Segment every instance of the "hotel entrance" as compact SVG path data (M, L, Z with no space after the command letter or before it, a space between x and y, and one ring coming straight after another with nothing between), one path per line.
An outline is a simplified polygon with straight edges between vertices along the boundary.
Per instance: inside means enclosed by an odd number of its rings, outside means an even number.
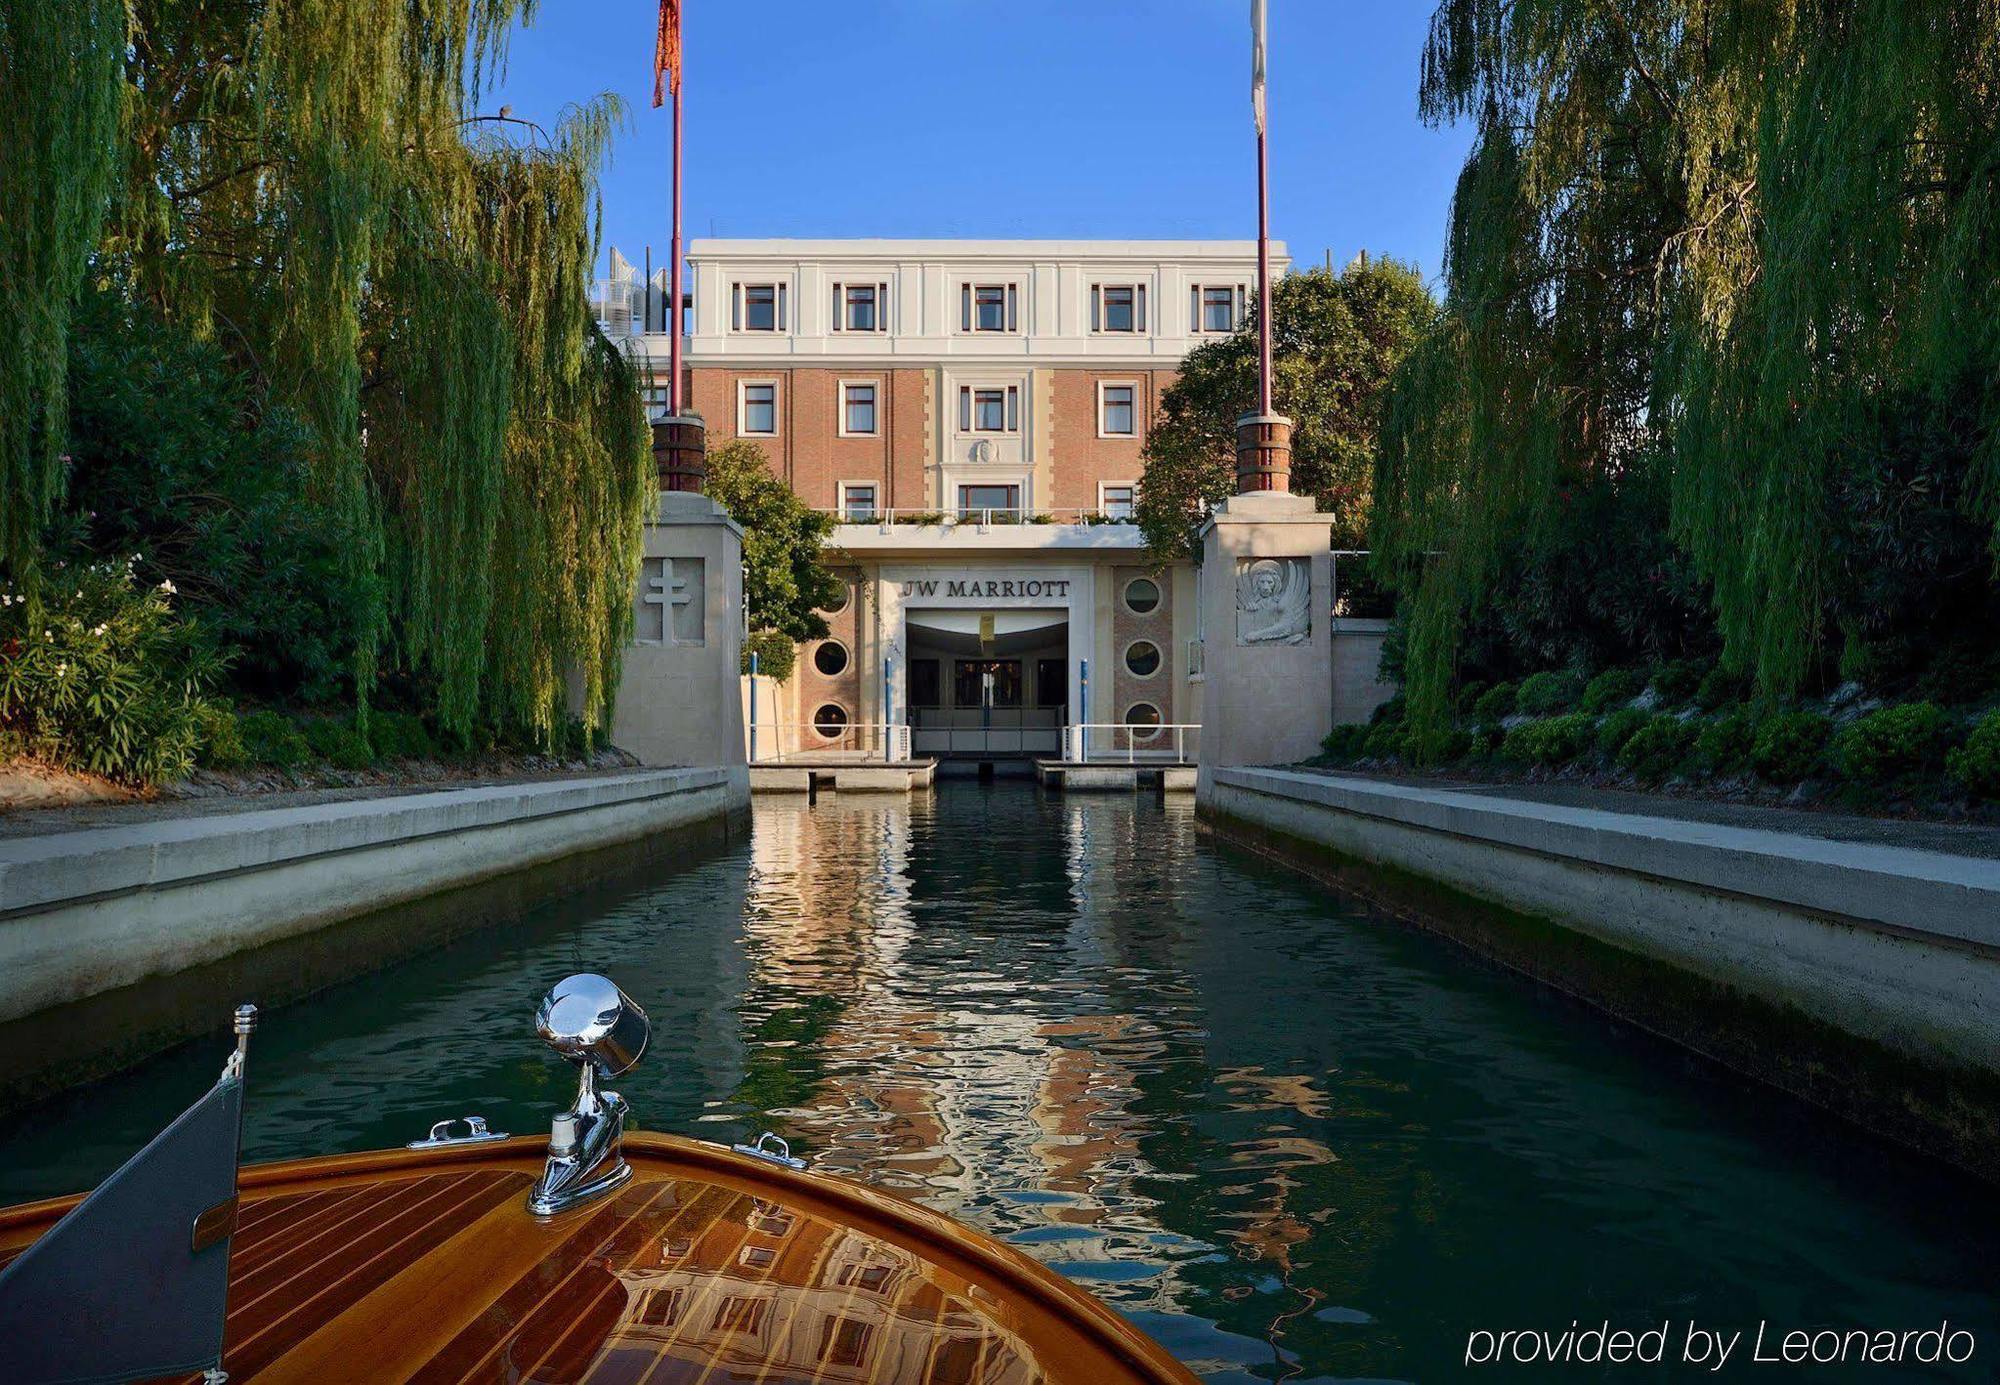
M1069 712L1069 613L1063 608L981 610L909 608L905 612L905 695L913 755L948 760L1042 759L1059 755Z

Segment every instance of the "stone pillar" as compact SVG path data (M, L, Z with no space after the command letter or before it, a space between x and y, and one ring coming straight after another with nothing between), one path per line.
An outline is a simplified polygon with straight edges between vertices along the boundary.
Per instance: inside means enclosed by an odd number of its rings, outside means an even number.
M685 415L654 423L654 451L662 488L655 517L645 525L632 640L626 651L611 733L613 743L651 765L731 766L748 802L748 782L740 666L743 628L742 531L720 504L699 492L706 472L701 419Z
M1331 522L1310 497L1289 493L1290 420L1253 414L1238 422L1239 493L1216 507L1202 527L1201 614L1204 677L1197 800L1207 797L1215 765L1264 765L1297 761L1315 755L1332 722Z

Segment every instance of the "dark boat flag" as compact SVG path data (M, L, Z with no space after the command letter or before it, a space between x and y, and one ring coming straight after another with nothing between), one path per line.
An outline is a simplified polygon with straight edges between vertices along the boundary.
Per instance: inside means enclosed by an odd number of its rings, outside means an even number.
M217 1084L0 1273L0 1377L15 1385L105 1385L163 1375L203 1372L220 1381L230 1249L237 1213L237 1170L248 1037L256 1022L255 1006L241 1006L236 1013L238 1044Z

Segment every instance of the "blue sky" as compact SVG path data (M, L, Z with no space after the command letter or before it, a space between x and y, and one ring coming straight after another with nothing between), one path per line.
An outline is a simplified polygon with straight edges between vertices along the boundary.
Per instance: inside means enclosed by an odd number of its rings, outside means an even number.
M686 232L692 236L1218 238L1254 235L1253 136L1248 97L1248 0L684 0L687 59ZM1299 262L1349 259L1359 248L1417 262L1427 277L1437 277L1452 184L1470 139L1467 128L1427 129L1416 116L1419 57L1432 5L1419 0L1270 0L1273 228ZM649 105L655 0L544 0L536 23L515 35L506 80L481 106L549 123L565 106L609 89L626 99L631 120L604 175L604 237L637 263L647 242L660 266L668 237L668 119Z

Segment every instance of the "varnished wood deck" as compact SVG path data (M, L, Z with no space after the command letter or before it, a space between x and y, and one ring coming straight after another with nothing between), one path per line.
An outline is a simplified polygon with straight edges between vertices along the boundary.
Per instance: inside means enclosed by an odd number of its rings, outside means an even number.
M540 1167L543 1141L529 1139L441 1152L392 1152L258 1166L242 1173L243 1213L233 1242L224 1364L234 1382L563 1382L567 1385L785 1385L802 1382L1004 1385L1188 1382L1188 1373L1115 1312L1025 1257L898 1198L845 1181L799 1175L695 1142L638 1133L626 1140L636 1177L619 1192L550 1221L529 1216L524 1197ZM13 1257L68 1208L68 1199L0 1212L0 1264Z

